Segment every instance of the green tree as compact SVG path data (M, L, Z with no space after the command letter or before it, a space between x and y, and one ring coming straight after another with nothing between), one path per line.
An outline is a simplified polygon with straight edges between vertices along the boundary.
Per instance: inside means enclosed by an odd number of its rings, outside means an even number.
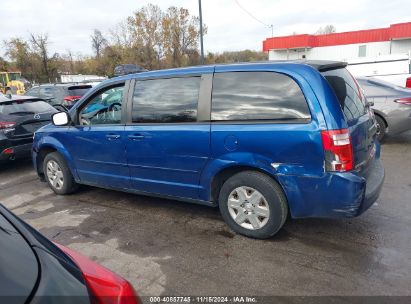
M8 62L1 57L0 58L0 71L6 71L8 68Z
M11 62L10 66L18 70L19 70L31 80L33 80L34 70L33 64L33 60L31 57L29 45L27 42L20 38L15 37L3 42L6 50L5 54Z

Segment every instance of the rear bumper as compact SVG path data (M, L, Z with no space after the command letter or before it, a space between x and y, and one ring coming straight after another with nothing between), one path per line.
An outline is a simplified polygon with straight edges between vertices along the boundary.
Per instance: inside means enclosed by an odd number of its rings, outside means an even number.
M30 142L29 144L25 144L21 145L13 146L0 145L0 161L6 161L11 159L20 158L30 157L30 154L32 145ZM4 150L10 148L13 150L13 153L4 153Z
M382 163L380 159L376 159L367 177L364 197L356 215L357 216L361 214L373 205L373 204L378 198L382 189L385 177L385 172Z
M372 206L379 196L384 182L385 174L381 159L375 158L367 169L366 174L361 175L355 171L346 173L327 173L322 177L296 177L298 176L279 177L280 182L284 187L289 204L291 215L294 218L305 218L309 217L330 218L346 218L358 216Z

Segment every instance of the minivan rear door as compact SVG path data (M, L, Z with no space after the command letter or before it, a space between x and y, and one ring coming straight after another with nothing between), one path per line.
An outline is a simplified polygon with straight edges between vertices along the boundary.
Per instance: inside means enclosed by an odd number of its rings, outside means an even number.
M377 131L377 127L375 123L374 115L357 82L346 68L338 68L321 72L334 91L339 101L349 128L352 141L355 165L355 169L361 171L367 167L370 159L374 157L376 150L375 143Z

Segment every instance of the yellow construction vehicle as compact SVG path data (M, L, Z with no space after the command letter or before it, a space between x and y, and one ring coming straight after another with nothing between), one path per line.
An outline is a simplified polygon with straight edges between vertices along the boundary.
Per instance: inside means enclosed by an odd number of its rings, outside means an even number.
M25 91L25 83L21 76L21 72L15 71L14 72L0 71L0 93L7 94L13 94L24 95Z

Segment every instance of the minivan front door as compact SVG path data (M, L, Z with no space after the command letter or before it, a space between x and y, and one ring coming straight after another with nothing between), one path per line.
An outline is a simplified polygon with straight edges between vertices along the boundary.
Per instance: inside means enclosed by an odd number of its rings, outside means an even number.
M124 83L113 86L107 87L92 96L91 99L81 106L79 113L79 123L74 127L69 128L70 132L69 137L70 143L65 145L68 149L73 158L78 175L83 183L92 184L105 187L124 189L129 188L129 174L126 158L124 132L124 124L122 121L122 107L123 101Z
M131 117L132 123L125 128L125 136L128 164L130 169L131 187L135 190L169 196L183 197L197 199L199 194L199 182L201 173L209 157L210 141L210 122L200 122L198 118L198 103L200 88L203 79L199 76L167 78L136 81L132 102Z

